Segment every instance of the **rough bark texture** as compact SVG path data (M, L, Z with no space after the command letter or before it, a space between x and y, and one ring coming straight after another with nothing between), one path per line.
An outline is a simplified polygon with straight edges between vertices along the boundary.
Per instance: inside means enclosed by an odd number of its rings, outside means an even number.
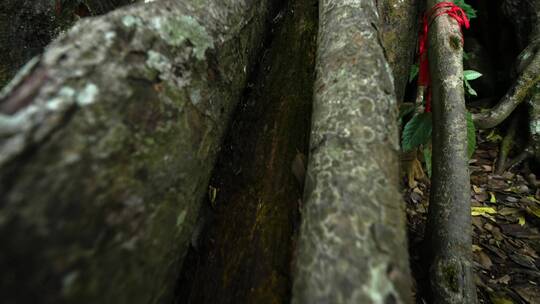
M103 14L117 7L131 3L136 0L19 0L1 0L0 5L0 88L4 86L16 73L23 65L33 57L41 53L46 45L56 38L60 32L69 28L78 19L85 16Z
M515 113L512 118L509 125L505 135L503 139L500 144L495 173L501 175L502 175L507 168L508 168L507 163L508 158L513 147L515 143L515 139L518 128L519 121L521 117L520 117L519 113Z
M505 0L503 7L507 17L511 20L517 35L518 41L520 45L527 45L518 58L518 73L520 68L525 70L517 80L528 85L527 89L524 93L527 97L528 101L529 115L529 126L530 142L529 146L525 148L523 155L533 156L537 164L540 164L540 64L540 0L525 1ZM514 110L510 106L506 106L506 112L499 110L493 114L502 117L508 112ZM498 107L504 109L501 102ZM530 76L523 80L523 75Z
M536 0L525 1L513 0L502 0L501 9L503 13L513 26L516 37L516 41L521 52L516 61L516 68L517 76L512 86L496 106L488 111L476 114L473 117L475 125L480 128L491 128L496 126L505 120L516 108L520 104L529 97L536 92L535 88L540 80L540 1Z
M398 188L398 150L397 105L390 68L384 56L375 25L379 24L378 12L374 1L354 0L320 0L317 71L310 143L310 151L297 259L297 266L293 290L293 303L411 303L409 269L405 230L404 206Z
M408 80L411 67L413 63L417 43L418 29L418 13L420 1L416 0L384 0L378 2L380 20L379 33L382 45L384 49L386 58L393 72L395 91L398 102L403 102L406 87Z
M432 79L433 143L433 170L428 219L427 233L431 251L430 272L430 280L432 289L433 303L476 303L476 292L472 270L472 232L470 208L470 186L467 149L467 126L463 84L462 45L461 31L456 21L447 15L438 16L431 24L429 36L429 50L430 70ZM431 0L427 4L431 8L439 1Z
M532 96L529 101L529 123L530 141L534 155L535 162L540 165L540 84L536 84Z
M303 183L302 173L305 169L302 155L307 153L309 137L316 45L317 0L294 0L282 11L283 24L275 30L275 37L260 66L258 79L252 91L240 107L224 144L211 185L217 189L216 199L209 204L211 208L205 221L207 225L200 239L195 241L197 249L191 250L184 264L185 270L181 284L177 303L289 303L292 283L291 272L291 263Z
M168 299L188 243L201 202L207 191L207 185L224 129L246 83L246 75L255 59L269 13L268 1L200 1L164 1L128 7L99 18L82 20L66 35L53 43L25 74L18 74L20 81L0 98L0 244L0 267L5 274L0 281L2 303L154 303Z
M481 128L491 128L497 126L507 118L516 108L520 104L532 93L535 86L540 80L540 52L534 49L534 52L520 55L523 56L531 56L527 61L529 62L523 72L519 76L506 94L499 102L497 105L488 111L477 113L472 116L476 127Z

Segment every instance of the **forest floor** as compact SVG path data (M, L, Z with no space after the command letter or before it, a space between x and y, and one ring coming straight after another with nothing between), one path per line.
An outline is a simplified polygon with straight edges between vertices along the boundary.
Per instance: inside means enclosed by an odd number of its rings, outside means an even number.
M522 163L500 175L494 173L501 136L491 131L479 131L477 137L478 147L470 162L472 219L473 227L473 245L474 265L479 303L509 304L516 303L540 303L540 189L536 189L528 179ZM425 294L428 274L424 264L422 244L429 200L429 180L412 182L412 188L405 186L404 195L407 205L407 211L411 260L413 273L416 280L416 293L417 303L429 303Z

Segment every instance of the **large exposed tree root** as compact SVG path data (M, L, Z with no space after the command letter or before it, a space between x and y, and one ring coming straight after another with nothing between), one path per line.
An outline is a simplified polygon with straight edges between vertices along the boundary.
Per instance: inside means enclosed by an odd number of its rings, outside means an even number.
M511 150L514 144L514 138L516 134L519 121L519 115L517 112L513 117L508 128L507 132L500 145L496 168L495 173L498 174L502 174L507 167L507 160Z
M0 117L10 125L9 135L0 137L0 268L9 275L9 280L0 280L0 291L3 303L146 303L169 302L180 262L190 241L198 210L207 192L208 182L226 126L247 82L247 74L258 56L274 1L160 1L123 8L102 17L83 19L72 29L48 47L44 55L0 99Z
M503 172L506 170L516 166L526 160L532 157L533 155L533 150L531 145L527 145L520 153L513 158L508 161L507 162L501 172Z
M176 303L211 304L238 303L251 303L264 304L289 302L291 290L293 253L297 230L298 212L304 185L305 157L308 148L315 59L318 9L316 0L293 0L282 9L282 23L273 27L273 33L255 76L253 87L239 105L217 161L211 184L217 192L205 212L208 216L200 217L204 227L199 239L193 238L196 250L190 250L184 264Z
M487 111L479 113L473 115L473 120L476 127L485 129L495 127L505 120L515 110L517 106L525 100L533 91L540 79L540 52L538 52L536 42L524 50L520 56L520 64L517 66L523 66L525 63L525 67L512 86L495 107Z
M530 142L535 161L538 164L540 164L540 84L536 84L534 91L534 94L531 98L529 102L529 128Z
M530 115L529 118L529 145L519 156L516 160L522 161L521 158L528 158L533 155L537 163L540 163L540 87L539 83L540 79L540 0L524 1L513 1L507 0L502 3L503 11L513 25L516 32L517 41L518 45L522 46L528 44L519 55L517 59L516 71L518 75L514 83L508 91L495 107L487 111L479 113L473 115L474 124L479 128L491 128L496 126L505 120L517 107L517 106L525 101L529 102ZM503 148L501 149L502 155L498 158L502 160L507 157ZM509 166L500 164L497 171L503 170ZM515 19L516 14L521 16Z
M497 174L501 174L506 170L519 164L529 159L533 159L536 163L540 164L540 92L538 92L538 83L535 87L535 91L529 99L529 138L528 142L520 153L511 160L507 161L508 156L514 142L517 134L518 125L521 115L518 113L513 117L506 135L501 143L496 171Z
M432 135L433 151L433 167L426 240L430 245L430 279L433 303L450 303L455 304L476 303L476 289L473 278L472 267L472 247L470 201L470 186L467 149L467 124L462 75L463 71L462 59L463 55L461 31L456 21L447 15L442 15L432 20L429 32L429 56L433 95L432 110L433 131ZM440 0L430 0L427 7L434 7Z
M404 206L398 190L398 150L397 105L391 73L378 38L379 34L376 26L380 23L374 1L351 0L345 1L320 1L320 20L316 79L310 142L310 153L302 213L302 223L299 241L292 304L325 303L411 303L409 270L405 228Z

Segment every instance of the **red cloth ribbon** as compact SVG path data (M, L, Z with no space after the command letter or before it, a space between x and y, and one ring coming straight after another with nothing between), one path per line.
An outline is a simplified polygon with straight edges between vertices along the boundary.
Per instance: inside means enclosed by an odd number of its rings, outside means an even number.
M447 15L456 20L461 29L464 26L467 30L470 26L470 24L466 14L460 7L451 2L442 2L438 3L423 15L422 27L419 38L419 70L418 85L424 87L425 91L425 112L431 112L431 88L430 83L431 81L429 69L429 63L427 51L428 51L428 36L429 26L432 21L439 16L443 15ZM463 32L462 34L462 44L463 42Z

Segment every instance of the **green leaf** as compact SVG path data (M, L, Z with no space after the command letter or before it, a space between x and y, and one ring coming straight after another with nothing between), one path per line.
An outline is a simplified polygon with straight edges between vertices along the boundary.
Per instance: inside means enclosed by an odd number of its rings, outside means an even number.
M473 89L467 79L464 79L464 83L467 90L467 93L473 96L477 96L477 92Z
M431 139L432 125L431 113L423 112L425 113L417 114L405 125L403 132L402 139L402 147L405 152L412 150L417 147L428 142Z
M464 79L469 80L474 80L482 76L482 74L476 71L472 70L464 70L463 73Z
M453 2L462 9L466 14L469 19L477 18L476 11L473 7L466 3L465 2L464 0L454 0Z
M496 197L494 193L490 191L489 193L490 197L489 202L492 203L497 203L497 201Z
M469 60L470 56L469 53L464 51L463 54L463 60Z
M423 154L425 162L428 175L431 179L432 171L432 154L431 145L425 145L424 149L423 150Z
M417 76L419 72L419 68L418 64L415 64L411 66L409 77L409 82L412 82L416 76Z
M476 131L474 123L472 118L472 114L469 112L467 112L467 128L468 148L468 154L469 160L472 156L476 148Z

